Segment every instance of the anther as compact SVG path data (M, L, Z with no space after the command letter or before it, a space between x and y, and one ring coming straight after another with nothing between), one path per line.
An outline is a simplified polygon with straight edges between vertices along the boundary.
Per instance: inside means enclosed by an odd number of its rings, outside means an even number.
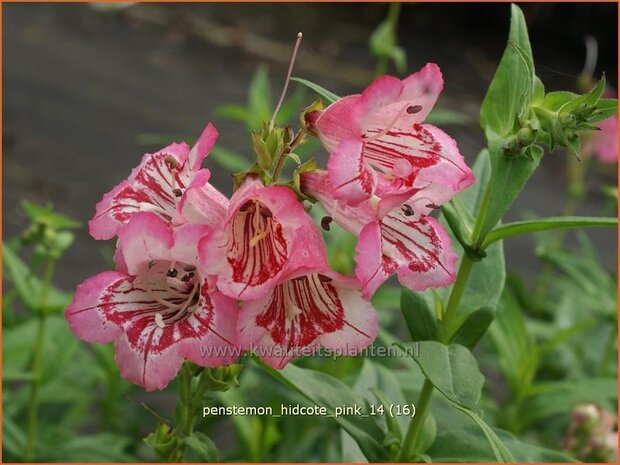
M326 231L330 231L330 224L333 220L334 219L330 216L324 216L321 220L321 227Z
M178 167L179 164L176 158L171 155L167 155L164 159L164 161L166 164L170 169L174 169Z
M304 204L303 206L304 210L308 213L312 210L313 206L312 204Z
M272 217L272 215L271 211L267 208L263 206L260 206L259 208L259 212L262 217L264 218L268 218Z
M439 209L440 207L439 205L432 203L430 203L426 205L426 208L435 209Z
M422 106L420 105L415 105L407 107L406 112L409 114L414 114L419 112L422 110Z
M162 315L159 313L155 313L154 318L155 323L158 327L163 329L165 326Z
M195 274L192 270L192 272L187 273L187 277L188 275L190 279L194 277L195 275Z
M191 278L190 274L192 273L188 273L188 274L183 275L181 279L182 282L189 282Z
M178 275L178 271L174 268L172 268L167 271L167 276L170 277L174 278L175 277Z
M196 266L189 264L183 266L184 271L194 271L196 270Z
M176 188L172 190L172 192L175 196L176 197L181 197L183 193L181 189L177 188Z
M405 204L401 207L402 209L402 210L406 216L411 216L415 214L413 209L410 205L406 204Z
M255 211L255 205L254 201L250 200L249 200L241 206L239 210L241 212L245 212L254 213Z

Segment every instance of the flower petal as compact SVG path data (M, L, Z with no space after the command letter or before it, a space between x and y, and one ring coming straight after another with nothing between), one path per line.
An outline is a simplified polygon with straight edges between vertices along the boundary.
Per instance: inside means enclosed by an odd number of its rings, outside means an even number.
M359 291L352 290L349 281L333 273L312 273L288 280L274 288L271 294L261 299L245 303L240 314L238 326L240 347L247 349L253 349L265 362L278 369L282 368L294 357L303 354L311 354L324 338L330 348L341 347L349 343L356 347L364 347L371 343L376 334L376 319L372 307L359 297ZM365 313L359 316L356 312ZM335 337L325 336L331 334ZM344 280L344 285L339 281Z
M362 95L362 104L366 110L362 128L364 133L372 128L386 129L394 124L396 118L399 122L400 126L407 127L423 122L426 117L433 107L443 87L443 79L438 65L428 63L424 68L401 81L396 78L385 76L376 80Z
M365 298L370 298L381 284L394 272L398 273L399 280L402 284L414 290L421 291L431 287L446 286L455 280L455 264L458 258L452 250L450 240L442 226L434 218L426 216L408 216L398 208L389 214L379 223L371 223L362 230L356 249L356 275L361 283Z
M266 295L277 282L285 276L300 269L313 269L325 266L326 261L324 245L320 233L292 190L282 186L265 187L260 181L249 177L241 188L235 192L231 201L227 220L223 229L214 231L212 236L200 243L200 262L204 274L218 274L218 288L228 296L244 300L254 299Z
M119 230L119 237L118 246L128 273L135 276L144 272L154 260L172 260L171 249L174 243L173 234L170 226L154 214L141 212L133 215L130 221Z
M208 293L207 286L203 286L199 305L205 310L205 314L197 313L195 317L196 321L202 325L202 330L198 325L193 339L184 339L180 344L181 352L185 358L201 366L215 367L234 362L240 355L240 351L236 345L236 327L240 309L236 301L216 291ZM209 317L207 321L207 308Z
M90 342L104 343L113 341L120 333L119 326L110 323L106 317L105 310L106 301L101 298L108 294L107 290L114 287L117 283L127 279L126 275L116 272L108 271L96 275L88 279L78 286L71 303L64 312L71 329L80 339Z
M431 166L421 169L417 177L416 181L423 181L448 187L452 190L452 195L448 198L440 198L434 199L437 204L443 203L451 198L457 193L473 184L474 180L474 176L471 170L467 165L457 146L456 141L441 130L429 124L425 124L418 127L420 133L426 133L429 142L431 138L435 141L430 143L431 149L438 158L438 162ZM426 144L427 148L429 143Z
M186 163L189 149L187 144L182 144L172 144L153 154L145 154L139 166L134 169L127 181L123 181L106 194L101 201L97 204L95 216L89 221L89 230L94 239L108 239L117 234L119 228L136 212L145 211L153 212L165 221L172 221L176 208L174 189L184 189L189 185L191 178L191 173ZM171 169L165 161L173 158L179 166L175 169Z
M203 160L209 153L215 144L216 141L219 134L215 127L210 123L208 123L188 155L189 167L193 172L199 170Z
M328 151L334 150L343 140L351 138L359 138L362 133L361 119L363 115L360 103L361 95L351 95L338 100L321 112L315 124L315 128L323 144Z
M212 226L218 226L223 224L225 220L229 203L226 197L208 182L211 173L206 169L198 172L194 178L190 186L184 193L179 202L178 209L180 220L186 222L193 224L206 224Z
M333 193L336 198L344 200L345 203L356 204L371 197L374 193L376 182L372 171L367 169L363 155L363 151L364 145L360 139L356 138L351 138L342 141L330 155L327 166L330 180L333 189Z

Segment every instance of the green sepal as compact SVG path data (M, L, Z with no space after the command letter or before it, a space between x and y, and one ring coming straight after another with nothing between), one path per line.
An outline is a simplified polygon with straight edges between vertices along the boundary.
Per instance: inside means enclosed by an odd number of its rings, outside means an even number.
M299 123L301 128L308 133L316 135L316 133L313 129L312 125L309 122L308 117L311 113L316 112L323 110L324 105L321 99L317 99L308 106L302 110L300 114L300 118Z
M163 422L160 422L157 426L155 432L150 433L144 440L145 443L153 449L157 456L163 459L168 458L173 451L179 447L180 440L170 425Z
M272 155L266 143L263 139L262 134L256 131L252 131L251 135L253 148L257 158L257 163L260 168L264 170L269 170L273 164L273 160Z
M301 174L315 171L317 169L316 160L312 158L298 165L295 169L292 175L292 179L288 183L282 184L292 189L297 195L301 201L307 200L313 202L317 201L312 197L301 191Z
M263 182L266 185L270 184L271 180L271 176L263 169L257 164L259 163L254 163L251 167L247 169L231 175L233 179L235 189L238 189L249 175L257 175Z

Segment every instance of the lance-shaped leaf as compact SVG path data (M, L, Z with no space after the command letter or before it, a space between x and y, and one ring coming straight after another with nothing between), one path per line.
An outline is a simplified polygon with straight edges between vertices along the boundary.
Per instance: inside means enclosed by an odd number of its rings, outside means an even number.
M289 365L282 370L276 370L259 361L262 367L273 377L280 382L296 391L313 404L327 408L330 414L334 413L334 407L345 405L365 405L365 399L340 381L326 374ZM387 461L389 457L382 444L385 434L374 421L354 415L344 416L335 417L336 422L351 435L358 445L366 458L370 461Z

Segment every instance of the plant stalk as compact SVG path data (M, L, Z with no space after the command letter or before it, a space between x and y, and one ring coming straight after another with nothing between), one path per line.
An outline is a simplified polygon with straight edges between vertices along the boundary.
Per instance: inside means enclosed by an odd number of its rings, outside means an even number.
M399 462L404 462L410 459L413 453L428 411L429 404L433 390L433 386L427 378L422 387L416 408L416 414L409 424L409 426L403 441L403 445L398 455L397 460Z
M23 462L30 462L35 459L39 406L39 391L41 383L41 371L42 357L44 346L47 317L45 313L45 305L53 276L55 267L55 259L49 258L46 267L37 310L37 333L31 371L33 377L30 383L30 390L27 420L27 432L26 443L23 455Z

